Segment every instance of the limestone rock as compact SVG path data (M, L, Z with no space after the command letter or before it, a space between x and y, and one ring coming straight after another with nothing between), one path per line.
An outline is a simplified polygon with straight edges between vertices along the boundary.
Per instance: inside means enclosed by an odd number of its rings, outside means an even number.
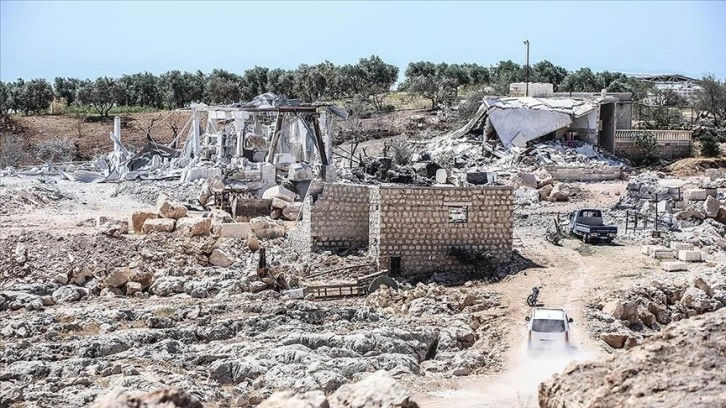
M267 285L265 282L259 281L254 281L250 283L250 291L253 293L257 293L267 289Z
M254 234L249 234L246 242L249 249L254 253L258 251L261 247L260 243L259 242Z
M607 343L611 347L615 349L619 349L624 347L625 343L628 338L628 334L618 333L600 333L600 339Z
M159 215L164 218L175 219L179 219L187 215L187 208L182 204L177 201L171 199L168 195L160 194L157 200L156 209Z
M680 301L687 307L696 310L700 314L711 310L712 306L711 305L710 299L706 293L702 290L698 288L694 287L689 287L684 293Z
M569 200L569 195L566 190L563 184L559 183L553 187L548 198L549 201L554 202L563 202Z
M154 212L146 211L135 211L131 216L131 222L133 229L136 234L143 234L142 228L146 220L158 218L158 214Z
M659 333L645 340L641 345L609 358L570 364L560 373L543 381L538 390L539 408L586 407L635 407L664 408L676 405L680 407L723 407L726 371L718 368L726 366L726 355L722 352L726 339L726 308L713 312L672 323Z
M209 262L213 265L221 267L228 267L235 262L222 250L218 248L213 250L209 257Z
M259 217L250 220L250 224L252 231L255 235L257 237L261 239L272 239L285 236L285 229L283 224L266 218Z
M271 207L274 209L279 209L281 210L290 205L290 202L277 198L273 198L272 201Z
M156 408L203 408L203 406L197 399L180 388L166 388L148 392L119 390L115 390L105 395L98 397L91 406L91 408L124 408L133 407Z
M182 234L188 236L192 237L197 236L202 236L209 235L211 228L212 220L208 218L194 218L187 217L183 218L180 218L176 223L175 229Z
M147 219L144 223L142 227L142 233L147 234L153 232L173 232L175 227L176 222L174 219L166 218L161 218L157 219Z
M87 289L71 285L62 286L54 291L52 294L53 300L57 303L68 303L77 301L81 299L82 297L87 295Z
M693 286L701 290L706 293L706 295L710 297L713 296L713 291L711 287L700 277L696 277L693 281Z
M369 375L359 382L352 384L344 384L333 394L328 398L330 408L351 408L355 407L380 408L418 408L418 404L412 401L410 394L397 383L389 374L384 371L378 371Z
M602 312L609 314L615 318L619 320L623 319L623 306L621 300L616 299L606 303L603 307Z
M131 271L127 268L115 268L110 271L105 279L106 286L111 287L118 288L122 286L127 283L130 279L131 275Z
M543 186L543 187L539 189L539 193L540 201L547 201L554 187L550 184L548 184Z
M303 203L297 202L291 204L282 210L282 214L284 218L290 221L295 221L299 218L299 214L303 207Z
M132 296L136 293L142 292L143 287L141 283L135 282L128 282L126 285L126 295L128 296Z
M236 238L243 239L247 238L252 231L250 224L246 222L240 223L232 222L227 223L219 223L213 227L213 233L218 236L223 237Z

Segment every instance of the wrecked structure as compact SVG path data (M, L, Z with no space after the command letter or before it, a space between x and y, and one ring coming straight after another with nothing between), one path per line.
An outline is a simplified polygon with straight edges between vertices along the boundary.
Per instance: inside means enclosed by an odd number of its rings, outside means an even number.
M476 273L510 259L513 240L513 195L511 187L422 187L386 185L368 186L337 184L326 184L322 193L314 200L312 196L306 200L297 239L301 251L345 250L351 247L368 249L380 269L389 269L393 276L407 276L439 272L463 273L470 272Z

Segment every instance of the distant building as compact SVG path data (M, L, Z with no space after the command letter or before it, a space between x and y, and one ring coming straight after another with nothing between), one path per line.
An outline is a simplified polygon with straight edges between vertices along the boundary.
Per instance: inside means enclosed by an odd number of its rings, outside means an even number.
M662 90L672 90L681 96L688 100L692 100L695 91L700 88L698 80L678 74L664 74L660 75L631 75L631 77L654 84L655 88Z

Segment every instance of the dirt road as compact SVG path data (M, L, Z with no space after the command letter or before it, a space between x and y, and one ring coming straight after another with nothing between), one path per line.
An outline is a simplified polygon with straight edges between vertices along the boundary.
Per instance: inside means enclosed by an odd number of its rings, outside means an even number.
M503 373L486 376L474 376L449 380L447 388L417 395L416 399L424 408L447 407L537 407L537 388L539 383L554 373L561 371L571 361L593 358L604 353L587 334L585 307L591 292L613 281L632 276L632 271L643 265L622 265L617 259L640 259L637 246L584 244L574 239L565 240L560 247L549 244L538 237L522 237L522 254L542 267L532 268L490 287L500 293L507 304L506 323L508 328L507 341L510 346ZM563 353L532 354L527 352L525 315L530 311L524 299L535 285L541 287L540 301L547 307L564 308L573 319L573 350Z

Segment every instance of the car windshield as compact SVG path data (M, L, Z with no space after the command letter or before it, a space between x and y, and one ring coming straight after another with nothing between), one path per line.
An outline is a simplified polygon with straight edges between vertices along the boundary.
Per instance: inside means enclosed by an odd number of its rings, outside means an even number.
M565 324L564 320L544 319L536 319L532 321L532 331L537 332L554 333L565 332Z

